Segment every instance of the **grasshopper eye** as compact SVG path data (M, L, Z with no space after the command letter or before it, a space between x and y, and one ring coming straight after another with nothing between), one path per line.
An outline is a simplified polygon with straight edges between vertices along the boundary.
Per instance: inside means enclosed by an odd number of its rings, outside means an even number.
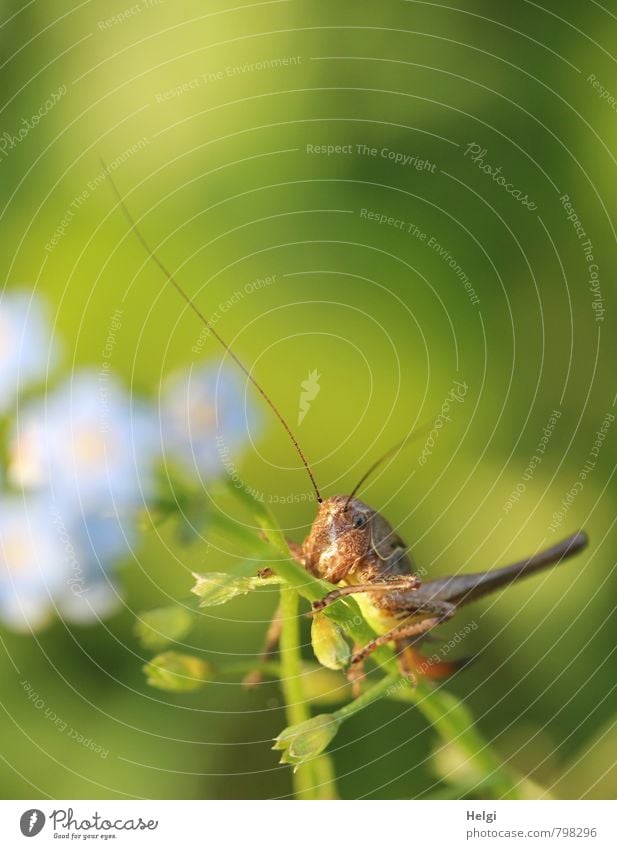
M353 529L358 529L362 527L366 524L366 517L362 514L358 514L354 519L352 525Z

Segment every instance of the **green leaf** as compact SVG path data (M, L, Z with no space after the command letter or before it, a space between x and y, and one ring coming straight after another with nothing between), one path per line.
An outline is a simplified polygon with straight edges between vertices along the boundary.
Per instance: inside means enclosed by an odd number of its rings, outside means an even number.
M261 577L255 573L263 568L263 561L253 560L240 564L229 573L212 572L208 573L192 573L197 582L190 591L200 598L199 607L208 607L220 605L226 603L237 596L246 594L264 586L283 583L282 579L275 575ZM246 572L250 574L242 574Z
M323 753L338 731L341 722L334 714L322 714L285 729L277 736L273 749L283 752L279 763L286 763L298 766L310 759Z
M140 613L134 631L137 637L144 648L156 651L175 641L182 639L188 632L193 624L193 620L190 612L180 606L174 605Z
M154 687L171 692L190 692L201 689L211 679L212 671L211 665L194 656L173 651L169 651L158 655L142 668L147 675L147 683Z
M347 642L342 635L340 628L331 620L321 613L316 613L313 618L311 630L311 638L313 650L318 661L327 668L333 670L339 670L344 668L348 665L351 655L351 650Z

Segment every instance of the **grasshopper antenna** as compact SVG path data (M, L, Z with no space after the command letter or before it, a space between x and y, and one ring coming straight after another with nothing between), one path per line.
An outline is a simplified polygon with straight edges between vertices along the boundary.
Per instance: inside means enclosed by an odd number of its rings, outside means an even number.
M296 450L305 468L317 497L317 501L321 503L322 498L311 468L306 457L292 431L285 419L263 388L229 346L164 264L142 234L104 161L100 160L121 209L125 216L132 231L152 261L156 264L167 280L174 288L193 312L223 347L264 399L279 420Z
M346 511L352 499L372 474L382 465L394 456L416 438L431 429L432 425L427 424L414 430L391 448L375 461L364 474L354 488L348 497L344 507Z

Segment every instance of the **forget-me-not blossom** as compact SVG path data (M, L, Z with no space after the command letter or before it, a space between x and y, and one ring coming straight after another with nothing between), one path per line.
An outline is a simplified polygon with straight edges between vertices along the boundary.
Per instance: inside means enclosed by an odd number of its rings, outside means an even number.
M254 408L245 391L246 381L234 366L206 364L202 366L178 370L165 379L161 390L160 403L162 452L166 463L175 462L189 475L204 478L221 475L224 466L232 461L240 450L246 446L250 435L254 435L258 423Z
M153 475L158 456L157 451L156 427L151 410L140 401L134 401L114 377L106 374L103 381L95 371L83 370L77 372L45 397L25 405L15 425L10 447L9 480L15 486L27 489L48 489L56 503L78 505L82 511L108 514L140 505L150 496L153 485Z
M52 344L52 331L45 304L32 293L25 290L3 291L0 295L0 413L6 413L14 403L20 390L44 379L56 361L56 346Z

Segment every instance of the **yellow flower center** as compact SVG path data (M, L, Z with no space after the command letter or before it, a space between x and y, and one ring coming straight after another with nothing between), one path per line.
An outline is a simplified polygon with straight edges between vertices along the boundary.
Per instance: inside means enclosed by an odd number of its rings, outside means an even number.
M190 418L191 430L195 431L203 429L206 430L211 430L216 421L215 409L208 403L199 403L192 406Z
M89 428L75 434L73 443L75 459L79 465L84 465L91 468L95 468L103 463L106 457L106 449L108 445L107 441L102 433Z
M32 561L32 543L28 538L20 534L13 533L2 539L0 546L4 568L6 572L12 572L17 573L25 571Z

